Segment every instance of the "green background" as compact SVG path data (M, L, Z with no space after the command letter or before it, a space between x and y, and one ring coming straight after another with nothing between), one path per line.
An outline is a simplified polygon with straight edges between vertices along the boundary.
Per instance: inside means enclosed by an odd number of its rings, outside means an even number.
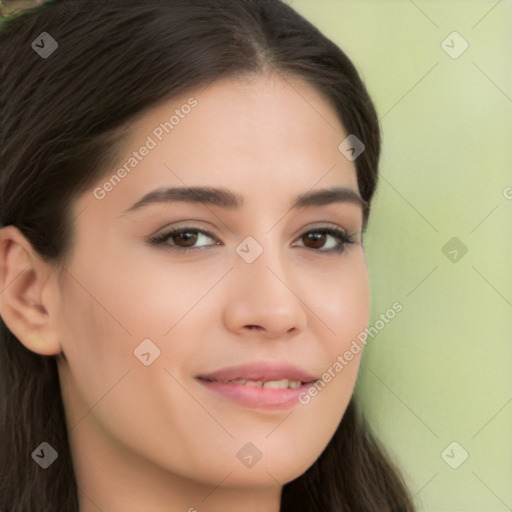
M356 390L369 422L403 470L420 511L468 511L503 512L512 509L512 200L503 194L512 184L512 1L404 1L287 0L289 4L345 50L359 70L376 105L383 132L383 150L380 181L365 239L372 291L371 325L397 300L404 309L367 344ZM444 51L442 42L456 30L470 46L456 59ZM469 457L454 470L444 459L457 466L465 449ZM460 49L459 43L449 38L445 44ZM442 249L454 236L457 246ZM454 440L460 446L444 451Z

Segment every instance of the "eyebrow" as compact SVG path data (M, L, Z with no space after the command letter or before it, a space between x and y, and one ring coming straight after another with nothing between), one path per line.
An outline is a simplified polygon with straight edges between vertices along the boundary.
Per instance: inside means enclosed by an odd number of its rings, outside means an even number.
M178 187L174 188L161 188L151 191L122 213L124 215L139 210L153 204L164 203L183 202L209 205L231 210L240 210L244 202L244 198L224 188L202 187ZM312 190L298 196L291 202L290 209L300 209L318 206L323 206L335 203L352 203L358 205L365 211L368 205L357 192L350 188L342 187L337 187L328 189Z

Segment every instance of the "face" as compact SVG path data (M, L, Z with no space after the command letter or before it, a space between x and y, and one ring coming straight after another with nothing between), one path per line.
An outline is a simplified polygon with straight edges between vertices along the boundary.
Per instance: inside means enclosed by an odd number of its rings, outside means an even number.
M122 159L98 183L74 203L76 241L57 292L59 313L56 325L65 358L59 358L59 372L72 448L85 466L100 454L107 459L143 464L200 484L217 485L223 480L232 487L282 485L303 473L322 452L339 424L354 388L361 352L341 365L340 360L369 321L368 277L361 239L362 217L355 167L337 148L347 135L329 104L310 87L299 81L270 75L241 80L227 79L162 104L136 119ZM318 195L328 189L338 189L338 193ZM316 391L308 391L316 380Z

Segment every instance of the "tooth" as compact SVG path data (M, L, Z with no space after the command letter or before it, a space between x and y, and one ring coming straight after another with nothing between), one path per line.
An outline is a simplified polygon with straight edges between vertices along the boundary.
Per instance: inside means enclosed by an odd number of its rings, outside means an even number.
M283 380L275 381L268 381L263 384L264 389L265 388L278 389L284 389L288 388L289 383L288 379L281 379Z
M279 380L281 389L287 389L289 386L290 381L288 379L284 379L280 381Z
M249 380L245 382L245 385L248 386L258 387L262 387L263 385L262 381L251 381Z
M236 380L219 381L225 383L234 383L240 385L244 385L252 387L262 387L272 389L294 389L298 388L302 385L302 381L294 381L286 379L276 380L264 382L260 381L256 381L241 379Z

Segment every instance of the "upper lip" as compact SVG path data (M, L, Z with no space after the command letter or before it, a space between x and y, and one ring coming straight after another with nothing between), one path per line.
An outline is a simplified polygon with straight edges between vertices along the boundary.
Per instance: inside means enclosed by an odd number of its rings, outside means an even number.
M199 375L196 377L204 380L221 381L232 381L236 380L257 381L267 382L277 380L287 379L290 381L300 381L303 383L315 382L317 378L305 370L296 366L286 363L278 363L260 362L258 363L251 363L223 368L211 373Z

